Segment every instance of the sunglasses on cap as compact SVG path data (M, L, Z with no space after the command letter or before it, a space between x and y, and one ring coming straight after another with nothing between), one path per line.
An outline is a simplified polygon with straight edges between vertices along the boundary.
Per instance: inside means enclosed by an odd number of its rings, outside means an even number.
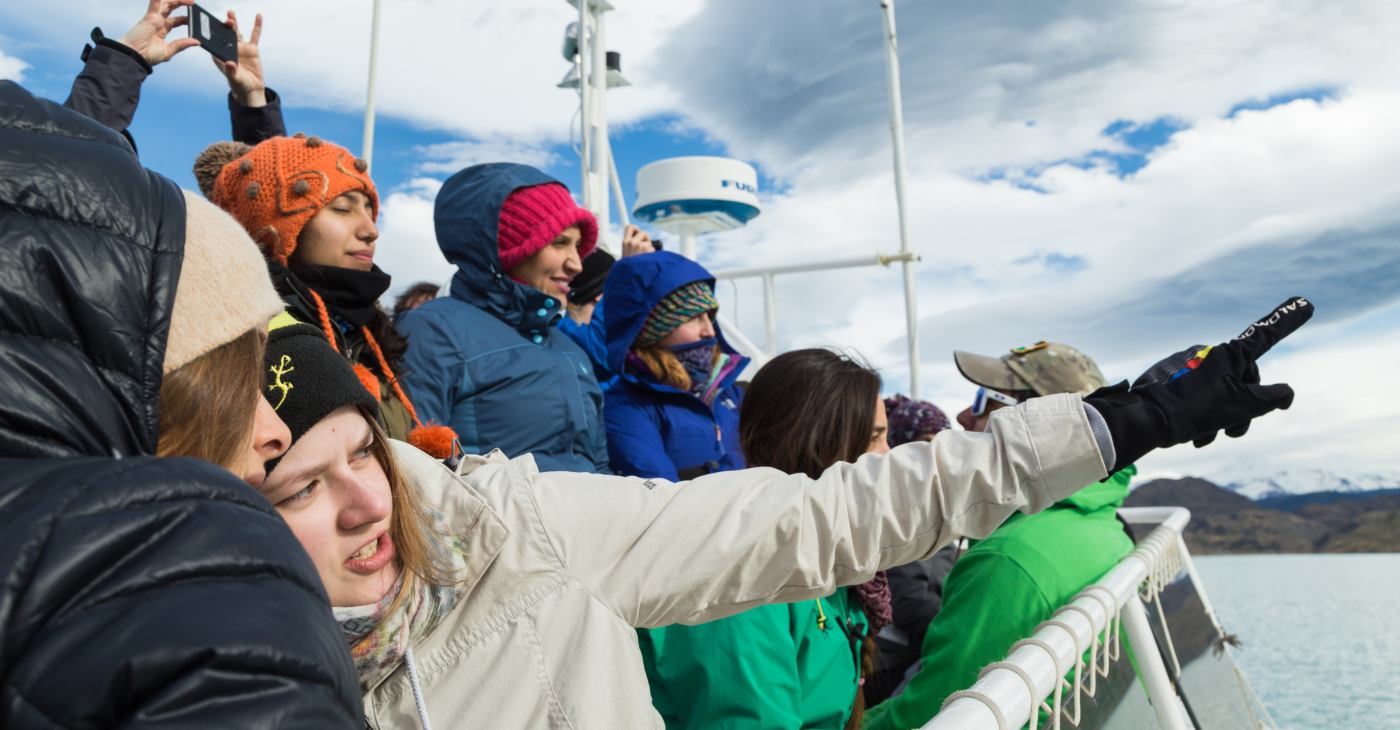
M1009 406L1014 406L1020 403L1018 399L1004 394L990 388L980 387L975 396L971 410L971 414L975 417L984 415L991 409L990 403L994 401Z

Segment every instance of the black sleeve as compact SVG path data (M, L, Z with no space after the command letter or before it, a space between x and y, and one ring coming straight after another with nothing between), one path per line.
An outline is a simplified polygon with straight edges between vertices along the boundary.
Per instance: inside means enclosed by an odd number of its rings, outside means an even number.
M172 730L214 727L294 727L330 730L360 730L364 725L357 678L349 651L312 563L284 522L260 494L216 466L195 460L130 457L123 459L8 459L0 481L0 571L8 599L0 602L0 680L6 701L0 704L0 727L19 729L101 727Z
M273 89L267 88L265 94L267 103L261 107L248 107L236 101L231 92L228 98L233 140L255 146L261 142L276 137L287 135L281 109L280 98Z
M920 641L926 632L929 624L941 609L942 603L941 595L943 582L953 564L956 553L956 543L944 547L926 560L887 570L892 598L892 609L894 624L911 637Z
M953 565L958 554L958 542L956 541L939 550L925 562L929 580L932 589L941 595L944 582Z
M941 596L930 583L926 561L919 561L887 570L891 594L891 607L895 626L913 638L921 639L926 632L929 624L941 608Z
M133 118L139 102L142 82L153 72L150 64L133 49L103 36L100 28L94 28L91 36L96 46L86 45L81 57L86 64L74 81L70 95L64 105L122 134L135 150L135 144L127 129Z

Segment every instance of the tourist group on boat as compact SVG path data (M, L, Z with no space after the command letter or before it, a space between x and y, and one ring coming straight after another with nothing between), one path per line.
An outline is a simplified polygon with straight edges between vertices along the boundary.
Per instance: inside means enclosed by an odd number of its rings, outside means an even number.
M894 395L857 353L827 349L790 350L755 371L719 328L713 275L629 225L614 256L599 247L600 226L561 183L535 167L508 161L470 166L447 178L433 204L437 244L454 270L447 286L413 285L390 313L378 304L395 283L376 263L380 197L366 161L312 129L289 135L257 49L262 17L238 39L238 62L214 60L229 85L230 134L191 160L198 192L143 168L137 151L162 142L129 134L144 78L194 41L169 35L193 0L152 0L147 15L120 39L95 30L69 97L61 105L0 81L0 569L0 670L4 727L647 728L919 728L991 663L1134 547L1116 516L1139 458L1156 449L1244 434L1252 419L1292 404L1288 385L1262 385L1256 359L1311 316L1312 304L1295 296L1226 344L1163 343L1164 359L1132 383L1108 384L1091 357L1062 342L1008 343L1004 354L954 353L974 402L951 419L935 404Z

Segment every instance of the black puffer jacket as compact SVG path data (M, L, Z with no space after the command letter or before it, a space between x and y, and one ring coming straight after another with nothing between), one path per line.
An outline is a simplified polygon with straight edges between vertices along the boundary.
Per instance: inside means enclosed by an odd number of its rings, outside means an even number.
M184 244L184 201L176 185L142 168L117 133L56 104L36 99L12 82L0 82L0 582L0 728L205 727L363 727L358 687L351 659L313 565L279 516L259 494L227 471L195 459L156 459L158 397L166 338Z

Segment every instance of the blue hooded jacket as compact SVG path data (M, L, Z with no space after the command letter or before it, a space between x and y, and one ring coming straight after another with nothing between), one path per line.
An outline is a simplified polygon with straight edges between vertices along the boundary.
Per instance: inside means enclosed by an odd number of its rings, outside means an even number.
M589 357L599 386L606 393L618 376L608 368L607 360L605 302L600 300L594 308L589 324L581 325L566 316L560 319L557 326L583 348Z
M738 422L743 390L734 384L749 359L740 357L739 364L722 380L711 408L691 393L668 386L625 365L627 354L652 309L676 288L698 281L708 281L713 287L714 279L704 267L673 252L663 251L620 259L612 268L605 285L603 299L609 305L606 326L609 367L620 376L606 394L605 417L611 466L616 473L630 476L657 477L675 481L710 472L745 468L745 461L739 445ZM722 351L737 357L738 353L728 344L716 323L715 329Z
M435 233L444 256L459 268L451 283L449 296L432 300L404 314L396 326L410 341L404 361L419 418L451 426L467 453L482 454L498 447L511 458L531 452L540 470L608 473L606 435L601 420L603 399L586 352L554 325L561 315L563 300L512 280L501 268L497 238L500 210L507 196L517 188L560 183L536 169L519 164L497 163L469 167L448 179L435 199Z

